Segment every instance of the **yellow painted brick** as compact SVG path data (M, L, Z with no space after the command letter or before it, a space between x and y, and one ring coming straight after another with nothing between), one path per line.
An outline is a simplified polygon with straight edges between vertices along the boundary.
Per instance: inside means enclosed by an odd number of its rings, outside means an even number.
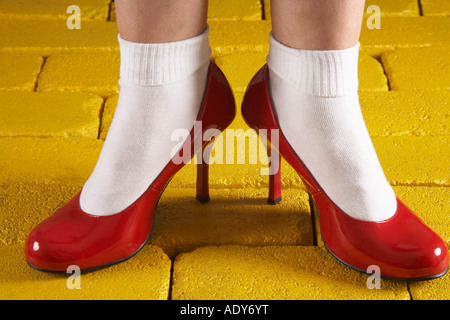
M257 71L266 63L267 52L237 54L218 57L215 61L225 74L234 92L237 93L244 92L248 84ZM364 53L361 53L359 61L359 84L360 91L387 91L388 89L386 76L380 63L375 59Z
M448 156L450 152L450 147L447 136L402 136L400 137L375 137L372 139L382 166L387 177L391 184L396 185L411 185L434 186L450 186L448 171L450 164L450 160Z
M0 92L0 136L36 136L40 137L61 136L84 136L93 138L97 138L99 125L99 114L103 101L100 97L89 94L57 93L33 92L28 93L10 92Z
M408 48L432 46L446 46L450 45L450 38L449 34L450 26L450 20L445 17L382 17L380 29L370 29L363 22L360 40L362 49L374 57L378 57L386 52L401 48Z
M450 188L446 187L418 187L398 186L393 188L399 199L400 199L410 208L432 229L446 242L448 248L450 248L450 218L448 214L450 211Z
M172 300L194 300L201 299L222 300L229 299L306 300L342 300L363 299L385 300L410 299L406 283L386 280L381 280L381 289L367 289L367 282L368 276L344 266L323 249L315 247L289 246L263 247L252 248L241 246L202 247L189 253L184 253L177 256L174 265L172 293Z
M244 92L248 84L255 74L266 62L267 52L258 52L256 53L245 53L222 56L218 57L215 61L224 73L234 92Z
M63 275L41 272L33 269L27 265L23 255L23 245L0 245L0 251L2 258L0 262L0 280L2 284L0 288L0 298L6 300L120 300L167 300L169 295L171 262L161 249L154 246L147 245L133 258L109 268L90 273L80 275L80 289L69 289L66 283L70 283L69 274Z
M449 115L450 105L450 93L446 91L389 91L387 92L366 92L360 93L360 101L363 114L367 127L371 136L401 136L405 135L422 136L449 135L450 119Z
M24 244L29 233L36 225L51 215L60 207L72 198L76 193L80 191L84 183L80 181L76 183L69 180L37 182L30 179L25 179L22 181L12 181L0 182L0 226L0 244L9 244L20 243Z
M210 0L208 10L208 20L212 21L219 20L232 20L236 21L247 20L262 20L262 11L261 4L260 0L229 0L225 1L221 0Z
M12 181L33 182L33 181L46 182L65 182L70 184L74 184L83 182L88 178L92 171L98 158L103 143L99 140L85 137L78 137L64 138L60 137L48 138L22 137L15 138L0 138L0 182L8 183Z
M422 0L420 1L422 9L422 12L424 16L450 16L450 2L447 0Z
M365 7L364 11L366 15L370 15L373 13L367 13L367 8L372 5L376 5L380 8L380 12L381 16L401 16L405 17L410 16L419 16L419 5L417 0L398 0L394 1L388 0L367 0L365 3Z
M150 243L162 248L171 257L177 253L189 251L202 246L232 244L254 246L279 245L313 245L313 237L308 195L302 190L287 189L283 193L283 200L275 206L267 203L268 193L266 189L254 189L250 188L240 189L211 189L211 202L203 204L195 199L195 189L183 188L174 188L169 186L162 195L157 208L155 222L150 240Z
M409 284L409 289L413 300L450 300L450 273L448 272L444 277L428 281L420 282L413 282Z
M116 23L99 21L86 21L82 22L81 29L68 29L65 20L26 20L18 22L17 20L4 20L0 26L0 52L16 51L21 52L38 53L42 55L48 55L61 52L88 51L118 51L119 49L117 38L118 32Z
M39 77L37 88L38 91L59 91L88 92L97 94L103 96L107 96L115 94L119 91L119 87L118 83L119 77L120 57L118 53L111 52L109 53L98 53L58 54L50 56L47 60Z
M4 1L0 2L0 19L16 19L20 20L25 19L67 19L72 14L67 12L67 8L71 5L77 5L80 9L80 16L81 20L101 20L106 21L108 16L110 0L102 0L98 1L86 0L77 0L76 2L69 0L38 0L30 1L19 0L15 1Z
M387 79L384 73L382 65L374 58L365 53L360 53L358 66L359 84L359 91L388 91Z
M372 5L376 5L380 8L380 12L381 16L419 16L419 8L417 0L398 0L394 1L388 0L369 0L365 2L364 14L369 15L371 14L367 12L367 8ZM267 20L271 20L270 4L270 0L264 0L264 7L265 17Z
M391 90L446 90L450 89L450 48L438 48L430 47L428 48L419 48L404 50L397 50L387 53L382 56L382 60L389 82Z
M257 52L268 51L269 43L269 33L271 29L271 24L267 21L209 21L210 31L210 42L213 52L213 57L235 53L250 52Z
M0 75L0 91L10 91L14 90L25 91L33 91L35 87L37 78L44 60L42 56L33 54L2 53L0 53L0 70L2 71Z

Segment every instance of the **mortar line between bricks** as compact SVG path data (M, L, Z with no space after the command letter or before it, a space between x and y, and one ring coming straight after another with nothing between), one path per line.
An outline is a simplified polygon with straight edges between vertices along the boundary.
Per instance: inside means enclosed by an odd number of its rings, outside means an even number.
M43 56L43 61L41 65L40 69L36 77L35 83L34 85L33 92L35 92L37 91L39 78L43 70L44 66L45 65L48 58L48 56Z
M178 254L176 254L171 260L170 278L169 284L168 295L168 300L172 300L172 291L173 283L174 265L175 259Z
M421 2L421 0L416 0L418 1L419 15L422 16L423 16L423 10Z
M98 130L97 139L100 139L101 133L101 126L102 126L104 110L107 98L103 98L102 96L103 101L100 108L99 113L99 123Z
M265 9L264 0L260 0L262 13L261 18L262 16L262 20L266 20L265 13Z
M392 91L391 86L389 80L389 78L386 72L385 65L384 65L381 57L380 55L379 59L376 59L380 64L383 70L383 73L386 78L387 85L388 87L388 91Z
M413 296L410 289L410 282L407 282L406 286L408 293L410 297L410 300L414 300L413 297Z
M391 186L396 187L400 186L400 187L404 186L402 187L450 187L450 185L446 183L441 184L437 183L397 183L395 184L391 184Z
M107 21L111 21L111 16L112 4L114 0L111 0L108 5L108 12Z
M318 238L319 234L316 229L316 220L314 206L314 202L312 198L311 194L308 194L309 199L308 200L310 209L309 210L311 221L313 242L313 246L317 247L319 239Z

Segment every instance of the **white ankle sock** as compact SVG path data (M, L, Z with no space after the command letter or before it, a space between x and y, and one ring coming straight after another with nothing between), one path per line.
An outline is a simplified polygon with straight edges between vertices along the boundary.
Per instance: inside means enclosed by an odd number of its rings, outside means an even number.
M392 217L396 211L396 197L385 177L372 144L361 113L358 94L358 66L359 45L348 49L327 51L297 50L286 46L276 41L270 34L270 48L267 60L269 68L270 89L280 126L286 138L320 185L335 204L346 213L355 218L368 221L379 221Z
M98 215L112 215L125 209L141 196L172 158L173 147L180 145L180 141L171 141L171 134L176 129L191 130L196 119L203 97L211 53L208 37L208 27L200 36L178 42L152 44L134 43L119 38L121 58L120 67L120 90L118 102L114 117L95 169L82 189L80 200L81 209L89 214Z

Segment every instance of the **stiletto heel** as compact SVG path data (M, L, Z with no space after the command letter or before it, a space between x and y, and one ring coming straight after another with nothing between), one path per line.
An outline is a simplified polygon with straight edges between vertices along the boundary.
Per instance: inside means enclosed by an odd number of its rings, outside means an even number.
M171 178L183 167L186 162L176 160L182 158L183 150L189 150L192 156L204 148L203 140L205 131L212 129L223 131L233 120L235 116L235 106L234 97L228 82L222 72L212 61L209 66L205 93L196 121L201 123L199 131L195 125L177 155L173 158L169 162L147 189L137 200L124 210L113 215L105 216L97 216L86 213L81 208L79 202L80 192L52 215L37 226L30 232L25 245L25 254L28 264L35 269L52 272L66 272L68 266L77 265L83 272L97 270L125 260L131 257L141 249L149 238L153 224L154 215L158 201ZM198 169L198 195L200 202L209 199L208 190L208 163L200 163ZM202 144L195 143L200 136Z
M268 203L272 205L276 205L278 203L282 200L281 191L282 186L281 185L281 156L277 150L268 142L267 152L270 159L275 159L275 164L274 162L270 163L269 176L269 190Z
M210 153L207 149L205 154L206 146L203 146L201 154L197 155L197 171L196 194L196 199L202 203L206 203L210 201L209 188L209 163Z
M323 242L325 246L331 254L346 265L364 273L370 265L376 265L380 268L382 277L406 280L421 280L437 278L444 275L448 271L449 256L446 244L438 235L424 224L410 209L397 198L397 211L394 216L386 220L373 222L353 218L341 210L328 196L290 145L283 133L279 125L269 92L269 73L268 66L264 65L251 81L244 96L241 110L243 118L249 126L257 131L267 130L267 132L278 129L279 137L279 143L276 149L300 176L310 195L311 206L317 215ZM281 187L280 182L280 173L278 169L278 173L270 177L269 188L269 202L276 202Z

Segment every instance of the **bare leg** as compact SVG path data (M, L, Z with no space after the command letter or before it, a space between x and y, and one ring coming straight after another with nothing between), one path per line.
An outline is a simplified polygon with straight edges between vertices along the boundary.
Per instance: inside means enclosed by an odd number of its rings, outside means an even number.
M271 3L272 31L274 38L284 45L292 48L310 50L335 50L349 48L357 44L360 33L365 1L363 0L273 0Z
M160 43L177 41L191 38L200 34L206 27L208 0L115 0L117 20L120 35L123 39L134 42L147 43Z

